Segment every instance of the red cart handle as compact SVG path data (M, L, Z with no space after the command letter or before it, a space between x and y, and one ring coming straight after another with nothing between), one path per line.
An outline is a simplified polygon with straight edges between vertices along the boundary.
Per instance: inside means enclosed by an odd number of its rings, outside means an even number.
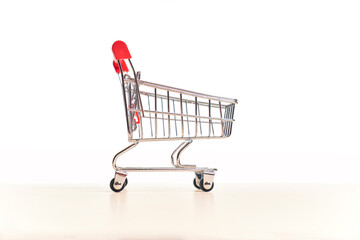
M123 72L129 72L129 70L124 60L120 60L120 62ZM117 74L120 74L120 70L117 60L113 60L113 65L115 70Z
M126 44L122 41L118 40L119 41L115 41L112 46L112 50L114 55L114 58L117 60L126 59L130 59L131 57L131 56Z
M130 58L132 58L127 46L123 41L118 40L113 43L112 47L112 51L114 55L115 61L120 61L121 67L123 70L123 72L126 71L128 72L128 69L126 65L124 59L128 60L130 64L134 74L134 76L136 87L137 94L140 96L138 80L136 75L135 70L132 65ZM138 99L142 115L144 116L143 106L142 105L141 98ZM115 71L118 73L120 72L120 69L116 69L120 66L116 66L119 64L114 64ZM122 61L124 61L124 64L121 62Z

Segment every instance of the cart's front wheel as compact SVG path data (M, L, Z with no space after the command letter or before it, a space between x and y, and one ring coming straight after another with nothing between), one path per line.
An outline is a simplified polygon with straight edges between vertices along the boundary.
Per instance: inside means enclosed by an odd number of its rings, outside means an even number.
M128 179L126 178L124 183L122 187L120 189L116 189L114 186L114 182L115 182L114 178L113 178L110 183L110 187L112 191L113 190L115 192L119 192L123 190L127 185L128 183Z
M204 184L204 179L201 179L199 185L200 185L200 189L205 192L208 192L212 190L214 186L214 185L213 181L212 183L206 182Z

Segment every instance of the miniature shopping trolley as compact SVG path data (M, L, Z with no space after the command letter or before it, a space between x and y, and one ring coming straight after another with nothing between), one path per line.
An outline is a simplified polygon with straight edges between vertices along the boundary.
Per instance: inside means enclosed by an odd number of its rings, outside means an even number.
M238 100L203 94L140 80L140 72L136 72L131 61L131 56L125 43L121 41L117 41L113 44L112 49L114 56L113 65L121 83L127 128L128 140L132 144L115 155L111 164L115 170L115 176L110 183L110 188L116 192L120 192L126 187L128 182L127 178L128 172L157 172L166 171L181 172L186 171L195 173L195 177L193 183L196 188L206 192L211 191L214 186L213 179L217 169L205 167L201 168L194 165L183 165L180 161L180 157L183 151L192 143L193 139L210 139L225 138L231 135L233 122L234 110ZM138 167L121 167L117 165L117 160L121 155L137 146L139 142L154 141L168 141L171 140L184 140L173 152L171 156L171 162L173 167L142 168Z

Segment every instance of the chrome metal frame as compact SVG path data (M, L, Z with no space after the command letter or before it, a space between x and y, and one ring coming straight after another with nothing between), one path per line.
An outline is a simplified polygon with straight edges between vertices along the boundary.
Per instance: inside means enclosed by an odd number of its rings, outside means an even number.
M195 180L197 188L203 179L203 183L202 190L209 191L212 189L214 176L217 169L213 168L201 168L194 165L183 165L180 161L180 157L183 152L193 141L193 139L216 139L230 137L232 130L233 120L236 99L227 98L209 95L181 89L140 80L140 72L136 72L130 59L126 59L130 62L133 78L123 71L119 60L118 63L120 70L119 78L122 88L123 97L128 134L128 141L133 143L114 156L112 163L115 173L113 188L119 191L123 189L128 172L144 172L179 171L194 172L196 176ZM117 164L118 159L121 155L137 146L139 142L154 141L169 141L171 140L184 140L173 152L171 156L171 163L173 167L144 168L134 167L119 167ZM146 110L143 105L144 100L148 101L148 107ZM147 120L150 126L148 129L144 125ZM135 122L134 117L139 117L139 122ZM180 125L180 131L178 131L178 122ZM193 113L189 113L189 108ZM202 109L203 115L199 110ZM167 124L167 132L165 129Z

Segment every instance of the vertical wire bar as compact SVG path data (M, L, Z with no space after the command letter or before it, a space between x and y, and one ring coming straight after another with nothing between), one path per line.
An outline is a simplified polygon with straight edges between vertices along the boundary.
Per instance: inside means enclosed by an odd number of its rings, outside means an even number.
M200 132L201 136L202 134L202 130L201 121L201 117L199 120ZM198 103L198 109L199 117L201 115L200 111L200 107Z
M139 114L140 121L140 125L141 137L139 138L143 139L144 138L143 129L142 120L142 116L140 117L141 114Z
M225 134L228 138L229 134L228 136L229 123L227 120L225 124L226 125L225 130ZM226 106L225 113L225 118L228 119L229 119L229 106Z
M232 104L231 106L231 110L230 119L233 119L233 117L234 111L233 113L234 107L236 105ZM229 137L231 135L232 129L232 123L231 121L229 132Z
M135 124L136 128L138 132L138 139L143 138L143 132L142 123L141 114L140 114L137 112L132 112L132 116L133 122L132 124ZM134 101L134 109L138 109L140 106L139 107L139 102L138 98L141 98L141 95L137 96L137 91L133 91L130 95L131 95L131 103L133 99ZM139 124L134 121L134 117L136 113L137 114L139 122ZM131 86L133 86L131 83L130 88L130 92L131 90ZM136 90L135 87L134 89ZM140 130L139 128L140 126Z
M232 119L231 114L231 110L232 106L230 104L229 109L228 119ZM230 120L228 123L228 136L230 136L231 124Z
M164 114L162 114L162 118L163 128L163 137L165 137L165 129L164 118ZM164 112L163 107L163 99L161 96L161 111Z
M197 129L198 131L197 126L197 117L195 117L195 137L197 137ZM197 104L197 97L195 97L195 116L197 116L197 109L198 111Z
M211 135L211 101L209 98L209 108L208 106L209 114L209 138Z
M219 108L220 114L220 118L222 118L222 108L221 101L219 101ZM221 125L222 135L220 136L224 137L224 131L223 120L221 120Z
M129 111L129 118L130 134L130 138L133 139L133 119L134 113L131 111ZM131 89L131 85L129 82L128 84L128 95L129 103L128 108L130 108L131 110L132 106Z
M213 135L214 136L215 135L214 130L213 121L211 119L211 124Z
M226 131L227 129L227 121L224 121L224 133L226 137L227 135ZM228 115L227 107L226 105L225 107L224 118L227 119L227 113Z
M169 139L171 135L170 120L170 115L168 115L168 137ZM170 104L169 95L169 91L167 91L167 101L168 113L170 113Z
M142 115L140 114L138 114L140 123L140 133L141 137L139 138L143 139L143 130L142 119ZM141 95L139 95L138 98L141 98Z
M154 96L155 112L155 138L157 138L157 90L158 89L154 88Z
M174 115L174 119L175 125L176 136L178 136L177 129L177 124L176 115ZM172 100L173 104L173 110L175 114L175 105L174 100Z
M149 113L150 124L151 132L151 138L153 136L152 125L152 120L151 122L152 117L151 119L151 113ZM149 95L147 95L148 99L148 103L149 111L151 111L150 106L150 100Z
M138 136L139 140L141 136L140 134L140 130L141 129L137 128L138 132ZM140 121L140 116L139 119ZM139 114L138 113L138 115L139 115ZM140 115L141 115L141 114L140 113Z
M231 119L233 119L234 113L235 104L232 104L231 113ZM231 135L232 131L233 122L231 122L229 136Z
M183 107L182 94L180 94L180 104L181 118L181 126L182 132L181 137L185 136L184 135L184 130L183 115Z
M132 99L131 94L131 85L132 84L128 83L128 92L129 106L127 107L131 108Z
M214 131L213 120L211 120L211 126L213 134L213 137L215 135ZM211 108L211 105L210 106Z
M140 139L140 129L137 127L139 137ZM140 118L139 117L139 119L140 119Z
M188 136L190 136L189 122L189 118L187 117L187 124L188 132ZM186 114L188 115L188 112L187 101L185 101L186 110Z

